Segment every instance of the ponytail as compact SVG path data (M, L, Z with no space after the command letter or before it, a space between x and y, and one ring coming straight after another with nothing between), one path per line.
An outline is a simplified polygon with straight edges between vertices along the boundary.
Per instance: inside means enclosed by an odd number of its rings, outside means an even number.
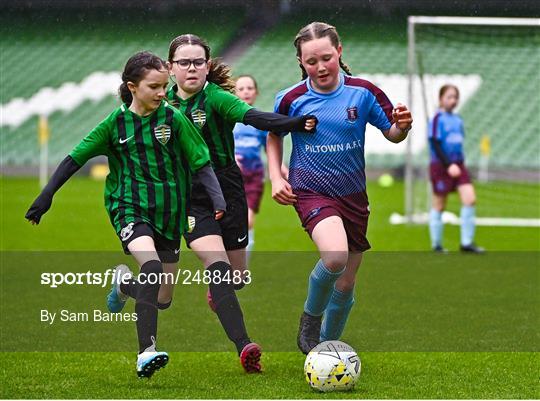
M127 82L122 82L122 84L120 85L118 90L119 96L123 103L124 103L129 106L132 102L133 98L132 94L127 85ZM124 76L123 79L124 81Z
M302 80L306 79L308 76L307 72L302 64L303 63L299 63L299 66L301 70L302 74Z
M343 62L341 56L339 59L339 63L340 67L346 74L347 75L351 76L352 74L352 73L349 66L345 63Z
M235 83L231 76L231 71L229 66L222 62L220 58L216 58L211 60L210 69L206 80L220 86L223 89L230 92L234 90L235 86Z

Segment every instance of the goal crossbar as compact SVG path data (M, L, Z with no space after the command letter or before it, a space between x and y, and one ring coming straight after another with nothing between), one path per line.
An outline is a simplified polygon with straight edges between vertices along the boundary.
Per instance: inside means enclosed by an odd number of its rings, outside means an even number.
M433 24L456 25L488 25L495 26L493 25L504 26L540 26L540 18L514 18L482 17L463 17L441 16L408 16L408 22L412 24Z

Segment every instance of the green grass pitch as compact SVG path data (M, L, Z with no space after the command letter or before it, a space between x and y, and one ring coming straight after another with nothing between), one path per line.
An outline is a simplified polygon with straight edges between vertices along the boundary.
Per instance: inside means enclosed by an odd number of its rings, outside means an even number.
M374 249L367 253L358 277L357 301L343 339L357 349L362 361L362 376L353 392L322 394L311 391L303 377L303 355L294 349L297 323L305 291L310 257L316 257L312 243L301 228L293 209L278 206L270 199L268 186L256 227L256 253L253 260L253 285L239 293L250 335L268 351L263 356L264 373L246 376L212 312L206 307L204 286L177 286L172 308L160 315L159 344L171 354L169 365L148 381L135 378L135 325L92 327L58 326L46 332L32 317L42 302L57 308L69 301L76 307L104 308L104 297L108 290L97 287L63 288L52 290L39 285L31 262L39 250L54 258L52 251L68 251L66 259L106 252L112 258L121 249L104 211L101 182L76 177L57 194L52 208L38 227L31 227L22 217L38 191L36 179L1 178L1 242L2 260L0 314L2 318L1 398L404 398L540 398L538 336L540 231L535 228L477 228L477 242L491 251L481 258L453 254L436 258L424 251L429 248L427 227L388 225L389 213L402 210L403 187L399 182L388 189L369 183L371 214L368 235ZM454 251L458 248L459 227L445 227L445 246ZM82 352L58 352L61 342L69 351L80 345ZM110 347L120 352L89 352L84 346L93 348L97 351ZM14 257L22 258L17 270L11 262ZM33 348L52 352L12 352L18 350L29 351ZM490 212L506 205L489 204ZM479 190L479 215L482 210L482 194ZM449 209L459 210L454 198ZM538 185L530 189L538 193Z

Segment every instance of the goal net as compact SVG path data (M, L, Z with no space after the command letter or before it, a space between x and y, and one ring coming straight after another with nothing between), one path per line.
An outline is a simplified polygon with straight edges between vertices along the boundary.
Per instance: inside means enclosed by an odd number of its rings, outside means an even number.
M518 18L433 17L410 16L408 22L408 46L409 102L415 121L407 146L405 177L405 216L393 215L392 223L426 223L431 203L431 186L428 173L429 151L427 140L427 124L438 108L438 91L443 84L454 84L460 89L460 103L456 111L463 117L465 129L465 162L472 174L477 194L478 225L511 225L540 226L540 19ZM449 197L448 211L443 218L449 223L459 223L459 197L455 195Z

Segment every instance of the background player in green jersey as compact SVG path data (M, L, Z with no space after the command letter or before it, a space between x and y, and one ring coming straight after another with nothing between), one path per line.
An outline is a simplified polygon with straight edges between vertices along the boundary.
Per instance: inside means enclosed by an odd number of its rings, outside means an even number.
M159 287L163 272L176 272L180 246L180 237L186 229L186 204L190 196L191 171L208 193L211 199L215 219L221 218L226 207L218 182L211 167L207 146L189 120L164 100L168 77L165 61L148 52L140 52L130 58L125 67L119 92L124 104L113 112L87 135L61 163L46 186L27 212L26 218L34 224L38 224L43 214L50 208L55 192L92 157L105 154L108 158L110 171L105 185L105 204L112 224L121 241L125 252L133 255L140 267L139 277L135 280L127 266L121 265L115 270L113 287L107 301L110 312L120 312L129 296L135 299L136 322L139 344L137 371L138 377L149 377L168 362L168 353L156 351L157 316L159 308L166 308L171 302L173 282Z
M184 235L188 246L196 252L207 270L228 274L234 266L237 283L210 285L208 296L210 305L217 314L229 338L235 343L244 367L248 372L260 372L260 347L254 343L250 343L245 327L241 310L234 290L242 288L245 279L249 281L249 273L236 275L246 270L246 247L248 243L248 210L241 173L235 159L233 127L239 122L267 131L309 131L315 128L316 120L313 116L288 117L278 114L258 111L231 93L235 85L231 78L229 67L217 60L211 58L209 45L196 35L186 34L176 38L170 43L168 65L176 83L167 93L168 99L184 113L199 129L208 146L213 167L227 203L227 214L218 222L212 218L213 209L207 194L198 182L194 180L189 218L194 228Z

